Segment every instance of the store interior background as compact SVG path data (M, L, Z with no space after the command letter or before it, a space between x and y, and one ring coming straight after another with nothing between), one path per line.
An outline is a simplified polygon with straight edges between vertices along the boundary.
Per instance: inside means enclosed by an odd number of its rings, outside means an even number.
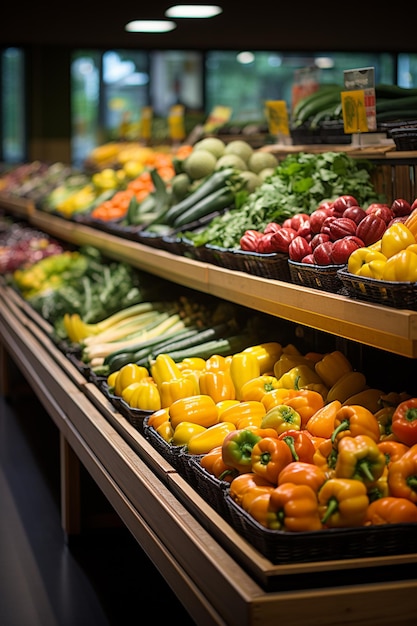
M85 3L74 0L62 16L49 0L27 13L12 5L0 21L0 55L13 48L20 51L23 59L18 73L14 67L11 87L5 77L4 60L1 73L0 136L0 161L43 160L80 164L91 148L114 138L125 113L135 124L143 105L149 104L163 117L176 96L196 115L189 118L191 125L204 119L216 104L232 104L236 118L262 116L264 99L289 99L291 82L297 68L311 66L317 57L327 54L337 60L334 73L319 71L319 81L342 80L342 69L376 64L376 81L398 83L398 55L404 55L411 65L409 87L417 86L417 50L411 21L396 14L387 17L374 7L354 5L343 13L336 13L331 3L306 6L300 11L291 6L274 5L260 1L254 9L237 2L225 2L222 15L206 20L187 19L177 20L177 29L163 35L127 33L123 26L132 19L163 19L165 10L174 3L158 1L145 5L128 0L119 6L104 5L96 0ZM116 93L111 85L103 83L103 58L115 52L122 63L135 63L141 75L149 75L149 82L128 92L119 84ZM85 54L98 79L97 92L92 110L83 111L80 99L91 87L91 81L82 85L74 97L74 77L75 59L85 59ZM15 132L20 148L13 151L8 134L12 125L6 116L8 98L17 89L20 71L24 98ZM243 51L255 52L255 63L244 67L235 61L237 54ZM247 89L237 97L238 87L244 83ZM19 108L12 106L15 117Z

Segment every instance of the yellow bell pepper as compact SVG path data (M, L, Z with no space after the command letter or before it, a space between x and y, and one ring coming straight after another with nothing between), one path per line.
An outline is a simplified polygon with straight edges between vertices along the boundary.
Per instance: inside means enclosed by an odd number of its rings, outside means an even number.
M241 419L246 417L255 418L264 416L266 412L264 405L258 401L248 401L244 402L240 402L224 410L220 416L220 421L230 422L236 425Z
M319 361L315 365L315 370L325 384L329 389L345 374L353 369L353 368L350 362L341 351L336 350L327 354Z
M205 361L205 370L225 370L230 368L230 362L226 359L228 358L221 355L214 354Z
M154 361L151 366L151 374L156 383L160 388L161 383L165 381L169 381L173 379L177 379L181 377L181 371L178 366L172 358L167 354L159 354Z
M305 357L305 356L300 355L282 354L280 358L276 362L274 365L273 372L277 379L280 379L284 374L288 372L293 368L302 365L310 366L309 367L314 370L314 361Z
M264 416L261 423L261 428L264 429L270 428L274 429L277 433L279 435L289 430L300 430L301 426L301 417L299 413L289 405L283 404L274 407L267 412Z
M267 342L261 344L249 347L243 350L244 354L247 352L255 355L257 358L259 363L261 375L267 373L272 372L274 367L275 362L279 359L282 353L282 345L278 342Z
M201 371L206 368L206 362L203 358L199 357L190 357L182 360L181 362L177 363L177 367L182 371L187 370L196 370Z
M360 276L374 278L380 278L381 276L387 259L380 251L366 247L358 248L351 253L348 260L348 271L353 274Z
M170 407L177 399L184 398L195 395L195 382L191 379L184 376L160 383L159 388L161 403L161 408Z
M203 433L208 429L200 424L193 423L195 422L181 421L174 429L172 440L172 444L176 446L182 446L187 445L190 439L194 436L198 434Z
M382 279L387 281L410 282L417 282L417 254L408 249L404 249L390 257L387 261L382 275Z
M199 424L206 427L212 426L219 421L218 409L215 402L210 396L202 394L178 399L169 407L170 420L174 430L181 421L187 421Z
M343 403L350 397L362 391L365 389L366 383L366 376L361 372L352 370L344 374L329 390L326 401L331 402L334 400L338 400Z
M230 407L233 406L240 404L240 401L236 399L232 400L222 400L216 403L216 405L218 409L219 418L221 421L221 417L224 411Z
M122 399L126 401L128 405L132 408L148 411L156 411L161 409L161 400L159 391L154 382L147 379L134 383L125 388L122 393Z
M236 398L240 400L241 398L241 389L244 383L252 379L260 376L260 366L256 355L248 352L241 352L233 355L230 366L230 372L235 389Z
M207 453L214 448L222 445L224 439L228 433L236 429L235 424L228 422L220 422L208 428L203 432L193 435L189 440L187 446L187 452L190 454L202 455Z
M234 385L229 369L225 370L219 370L208 370L201 373L199 380L200 393L208 395L217 403L223 400L234 400L236 396Z
M277 378L271 375L263 374L260 376L252 379L243 384L241 391L241 400L243 401L254 400L261 401L263 396L267 393L279 387Z
M379 448L377 443L372 438L365 435L357 435L354 437L346 436L339 441L337 451L337 459L335 469L335 477L353 479L361 481L367 486L369 486L381 477L386 466L386 460L385 455Z
M132 383L137 382L149 376L149 372L146 367L139 366L135 363L129 363L125 365L118 371L114 381L114 393L118 396L122 396L123 389Z
M366 486L362 481L348 478L331 478L323 484L318 493L319 509L321 520L324 526L330 528L345 528L362 526L364 523L369 503Z
M299 365L291 369L278 379L277 384L277 388L296 389L302 389L305 385L313 383L318 384L323 384L323 381L312 367L305 365Z
M388 260L390 258L408 246L416 243L415 237L411 230L402 222L396 222L388 227L383 234L381 240L381 251Z
M155 429L158 434L166 441L169 443L171 443L173 437L174 431L170 422L171 421L165 421L157 426Z

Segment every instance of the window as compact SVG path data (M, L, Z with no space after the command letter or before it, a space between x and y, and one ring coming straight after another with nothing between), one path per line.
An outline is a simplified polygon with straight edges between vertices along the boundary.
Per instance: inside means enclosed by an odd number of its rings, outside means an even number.
M25 162L27 158L27 151L25 93L25 76L24 55L22 50L17 48L7 48L2 51L0 57L1 74L0 85L1 139L1 160L12 164Z

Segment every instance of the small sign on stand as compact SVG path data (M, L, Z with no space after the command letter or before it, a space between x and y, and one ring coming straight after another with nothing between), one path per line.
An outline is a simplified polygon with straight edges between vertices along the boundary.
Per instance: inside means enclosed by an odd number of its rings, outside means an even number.
M370 67L344 71L344 82L345 90L341 92L341 96L344 126L344 132L348 134L357 134L357 142L360 146L361 140L361 133L375 132L377 128L376 123L376 106L375 87L374 68Z

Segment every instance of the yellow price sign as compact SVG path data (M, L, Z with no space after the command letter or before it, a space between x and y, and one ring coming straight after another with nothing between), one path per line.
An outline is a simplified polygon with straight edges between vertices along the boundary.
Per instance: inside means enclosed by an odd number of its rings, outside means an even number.
M268 123L269 131L271 135L279 136L280 135L289 136L289 120L286 102L283 100L275 101L269 100L265 102L265 112Z
M168 122L170 138L175 141L182 141L185 137L185 132L184 117L185 107L179 104L171 107L169 113Z
M344 126L344 132L348 134L349 133L368 132L369 128L368 127L367 113L365 103L365 95L364 90L355 90L353 91L345 91L341 93L342 106Z
M220 105L216 105L208 117L204 125L204 132L207 133L214 132L225 124L230 120L232 113L232 109L229 107Z
M141 119L140 130L141 138L147 140L151 140L152 131L152 127L153 109L149 106L144 106L141 111Z

